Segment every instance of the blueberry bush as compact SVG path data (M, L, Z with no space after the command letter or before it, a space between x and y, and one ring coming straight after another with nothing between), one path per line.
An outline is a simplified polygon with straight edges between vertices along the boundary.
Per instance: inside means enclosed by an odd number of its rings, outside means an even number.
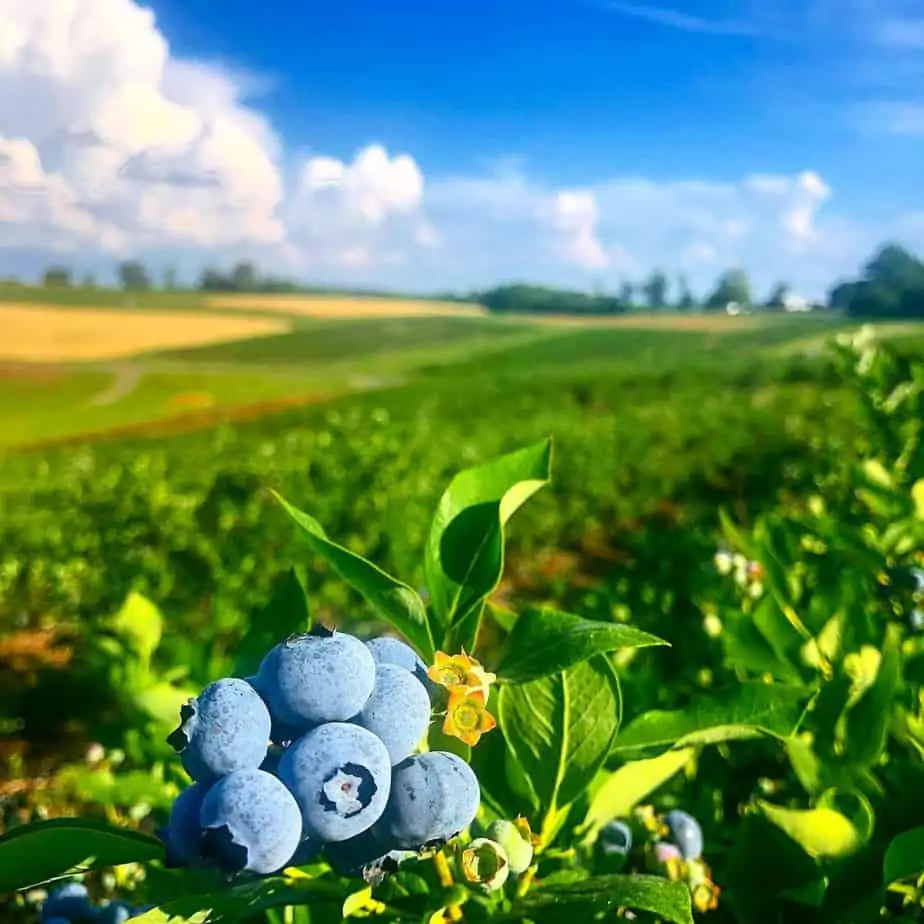
M408 922L633 920L641 922L856 922L921 920L924 904L924 366L884 346L865 331L837 342L827 371L854 411L852 429L818 427L813 455L759 513L720 509L721 545L705 551L698 535L692 545L699 563L675 577L632 582L632 567L591 587L564 588L555 602L508 602L503 592L508 523L552 478L552 443L546 439L457 472L441 496L428 529L414 532L422 559L410 578L397 578L325 528L284 490L272 493L306 550L333 573L375 616L375 626L309 605L311 595L296 570L279 572L244 629L225 628L219 656L192 671L165 670L158 658L165 625L157 607L136 589L95 626L86 670L105 668L117 689L122 767L109 751L72 780L75 804L106 804L108 812L13 823L0 838L0 889L21 921L254 921L313 924L359 917ZM694 614L672 626L664 611ZM227 521L229 543L243 523Z

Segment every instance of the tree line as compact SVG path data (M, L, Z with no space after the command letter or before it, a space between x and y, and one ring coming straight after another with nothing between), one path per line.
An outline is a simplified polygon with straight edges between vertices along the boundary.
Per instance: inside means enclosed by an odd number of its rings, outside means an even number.
M782 310L791 304L792 294L789 284L778 282L764 299L755 301L749 275L743 269L730 269L720 275L711 291L704 298L696 299L683 275L672 281L663 270L655 270L642 283L623 282L617 293L587 292L521 283L507 284L465 294L443 293L432 296L441 300L482 304L493 312L595 315L620 314L635 310L719 311L736 305L743 309ZM862 268L858 279L841 281L831 288L824 306L855 317L924 318L924 262L898 244L886 244ZM360 289L309 287L290 280L261 275L251 261L240 261L226 271L207 267L193 288L203 292L298 293L409 297L399 293ZM120 263L117 272L120 287L127 292L190 290L178 285L175 271L166 269L158 287L147 267L141 261L131 260ZM69 268L55 265L44 272L43 283L46 287L96 286L93 276L86 276L78 283Z

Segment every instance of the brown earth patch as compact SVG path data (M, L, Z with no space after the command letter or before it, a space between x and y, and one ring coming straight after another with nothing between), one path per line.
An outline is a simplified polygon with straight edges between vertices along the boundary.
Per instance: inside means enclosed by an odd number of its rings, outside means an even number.
M16 447L17 451L28 452L77 445L110 441L130 437L142 437L166 435L202 429L217 423L238 422L254 419L279 411L322 403L338 396L339 392L318 392L309 394L296 395L249 404L213 407L207 410L182 414L94 431L33 442Z

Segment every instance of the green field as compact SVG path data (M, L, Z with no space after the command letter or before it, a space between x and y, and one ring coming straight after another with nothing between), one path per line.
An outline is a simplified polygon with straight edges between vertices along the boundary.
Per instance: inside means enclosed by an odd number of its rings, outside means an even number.
M0 827L40 814L93 813L151 830L170 794L147 773L150 762L164 762L161 712L155 720L120 658L114 616L132 590L148 597L164 615L163 634L145 656L145 695L173 708L177 689L199 688L229 670L243 629L268 600L276 578L292 566L306 582L315 618L366 634L381 626L380 617L309 548L267 494L270 487L319 520L330 537L419 589L426 581L420 558L430 517L450 477L463 468L553 436L554 478L510 523L504 577L493 602L515 610L532 603L550 604L589 619L630 623L670 641L672 647L620 661L624 725L651 709L684 709L702 695L757 676L789 677L786 617L768 629L772 651L758 652L743 635L728 647L734 611L748 613L750 604L730 599L711 562L722 537L721 510L762 549L771 523L804 516L808 498L818 493L842 503L844 535L851 535L860 490L844 475L893 438L862 422L875 409L824 348L836 333L859 326L822 318L766 318L693 330L623 326L539 325L520 319L435 317L349 320L294 319L290 333L219 345L147 354L116 362L6 368L0 378L0 638ZM707 748L669 786L666 805L683 803L703 818L717 882L735 881L733 839L721 821L772 783L779 801L805 806L781 743L717 732L721 748ZM83 768L81 755L90 741L125 755L125 782L103 783ZM889 330L903 362L919 357L924 330L908 324ZM760 924L739 899L711 914L710 920ZM730 627L723 638L703 632L704 618L719 612ZM778 537L773 562L802 555ZM478 643L491 660L491 633Z

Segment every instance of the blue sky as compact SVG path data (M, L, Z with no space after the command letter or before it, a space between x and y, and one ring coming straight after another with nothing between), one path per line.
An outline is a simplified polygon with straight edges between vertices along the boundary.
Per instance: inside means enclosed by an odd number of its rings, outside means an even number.
M0 187L14 190L5 211L32 224L17 235L12 218L0 238L0 266L36 264L53 253L94 271L129 253L192 274L200 265L253 256L269 269L319 281L412 288L469 287L516 278L584 287L641 278L655 266L686 275L701 290L730 265L744 265L761 288L781 276L811 295L858 267L877 243L894 238L924 251L924 13L902 0L784 0L771 8L754 0L678 0L671 6L607 0L492 0L289 2L154 0L148 13L134 0L67 0L75 23L97 22L56 43L47 34L68 19L38 28L34 12L0 13L25 36L20 56L0 60L0 103L26 88L61 117L55 127L24 111L0 112L0 143L17 144ZM19 190L27 161L40 171L48 203L24 208ZM34 60L59 53L70 69L38 69ZM138 86L136 99L112 88ZM113 51L110 33L126 47Z

